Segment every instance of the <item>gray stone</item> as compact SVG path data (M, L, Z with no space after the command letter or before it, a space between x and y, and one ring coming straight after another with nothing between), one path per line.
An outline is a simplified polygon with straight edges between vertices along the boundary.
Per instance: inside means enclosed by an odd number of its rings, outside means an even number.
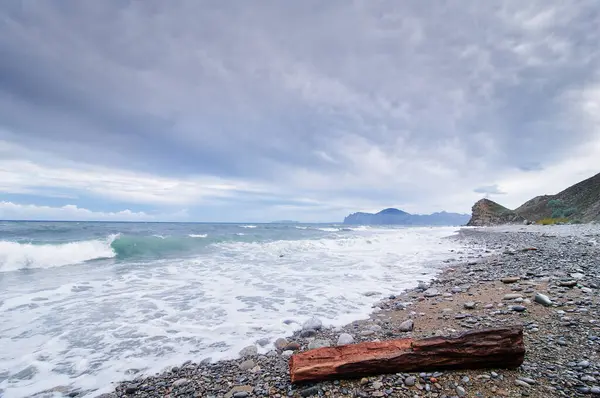
M414 386L416 383L416 378L414 376L410 376L406 378L405 377L404 384L407 386Z
M559 286L566 287L571 287L571 288L577 285L577 281L573 280L569 280L571 281L559 281Z
M537 384L535 383L537 382L533 379L526 377L518 377L518 379L523 381L531 385Z
M353 336L347 333L343 333L338 337L337 344L338 346L343 345L351 344L354 343L354 339Z
M379 332L383 329L382 328L380 325L373 325L368 328L368 329L374 332Z
M509 293L511 294L506 294L503 296L503 300L513 300L518 298L522 298L522 295L517 293Z
M322 327L322 322L319 318L314 317L304 322L302 326L302 330L320 330Z
M372 383L372 387L377 390L381 389L383 386L382 382L376 381Z
M319 396L319 389L317 386L313 386L311 387L305 388L299 391L299 394L303 397Z
M398 330L402 332L407 332L412 331L414 327L414 323L413 320L410 319L403 322L399 325Z
M506 284L514 283L519 281L520 279L521 278L516 276L514 277L506 277L501 279L502 282Z
M376 333L372 330L362 330L360 333L361 336L370 336L372 335Z
M190 383L190 380L185 378L181 378L173 382L172 385L174 387L178 387L186 385Z
M269 338L262 338L258 340L257 339L257 344L262 347L267 346L265 345L269 344L270 340Z
M255 362L253 360L249 359L250 360L243 361L239 366L241 370L246 371L251 369L255 366L256 366Z
M452 293L460 293L462 292L462 288L457 286L456 286L451 289Z
M247 357L257 355L258 351L256 346L255 345L251 345L246 347L239 352L240 357L244 358Z
M600 386L595 386L590 389L590 393L596 395L600 395Z
M366 292L365 291L364 296L369 297L379 295L382 293L375 291L368 291L370 292Z
M321 339L316 339L309 343L308 348L309 349L313 349L325 347L329 347L331 346L331 342L329 340Z
M526 307L525 307L521 305L516 305L511 307L512 310L518 312L522 312L526 311Z
M430 288L426 290L425 289L424 293L423 293L425 297L434 297L439 295L440 294L438 290L434 288Z
M287 351L283 351L281 355L282 357L287 358L291 357L294 353L293 351L289 350Z
M287 339L283 338L278 338L274 343L274 347L278 350L283 350L287 345L289 343Z
M316 335L316 331L312 329L306 329L308 330L303 330L300 332L300 336L306 338L310 337L314 337Z
M539 292L535 294L535 296L534 301L545 306L549 306L552 305L552 302L549 297Z
M462 387L461 386L457 386L456 388L456 392L459 397L464 397L466 394L466 390Z
M516 379L515 381L515 385L522 387L529 388L530 386L529 384L522 380Z
M578 363L577 362L577 366L584 369L590 367L590 362L586 360L583 360Z
M464 308L467 309L474 309L476 307L476 303L474 302L465 302L463 305Z

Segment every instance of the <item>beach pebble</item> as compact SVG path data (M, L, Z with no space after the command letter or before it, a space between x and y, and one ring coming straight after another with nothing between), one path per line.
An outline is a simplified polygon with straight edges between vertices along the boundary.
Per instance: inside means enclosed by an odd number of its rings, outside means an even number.
M190 380L185 378L181 378L173 382L172 385L174 387L178 387L186 385L190 383Z
M522 298L522 295L518 293L509 293L511 294L506 294L503 296L503 300L513 300L518 298Z
M414 323L412 319L411 321L410 319L403 322L399 325L398 330L401 332L407 332L412 331L414 327Z
M438 290L434 288L430 288L426 290L425 289L424 293L423 293L425 297L434 297L439 295L440 294Z
M343 333L338 337L337 344L338 346L343 345L351 344L354 343L354 339L353 336L347 333Z
M313 317L303 323L302 328L302 330L320 330L322 327L322 322L319 318Z
M279 338L273 343L274 347L278 350L283 350L287 345L289 343L287 339L283 338Z
M300 333L300 337L306 338L313 337L316 335L316 331L312 329L308 329L306 330L302 330Z
M410 376L404 379L404 384L407 386L414 386L416 383L416 378L414 376Z
M509 284L517 282L520 280L520 277L516 276L512 277L506 277L501 279L501 283L502 282L506 284Z
M239 366L241 370L246 371L251 369L255 366L256 366L255 362L253 360L249 359L250 360L243 361Z
M463 397L466 396L466 391L463 387L459 386L456 387L456 392L459 397Z
M530 386L529 384L522 380L516 379L514 383L515 383L515 385L522 387L529 388Z
M295 351L300 349L300 344L292 341L293 342L289 342L283 349L283 351Z
M573 287L577 285L577 281L573 280L569 280L571 281L561 281L559 282L559 286L566 287Z
M476 303L474 302L465 302L463 305L464 308L467 309L475 309L476 305Z
M308 349L313 349L325 347L329 347L331 346L331 342L329 340L321 339L316 339L314 340L308 344Z
M282 357L287 358L291 357L294 353L293 351L289 350L287 351L283 351L281 354Z
M239 352L240 357L244 358L247 357L257 355L258 351L256 346L255 345L251 345L246 347Z
M518 312L524 312L526 309L527 308L521 305L516 305L511 307L512 310Z

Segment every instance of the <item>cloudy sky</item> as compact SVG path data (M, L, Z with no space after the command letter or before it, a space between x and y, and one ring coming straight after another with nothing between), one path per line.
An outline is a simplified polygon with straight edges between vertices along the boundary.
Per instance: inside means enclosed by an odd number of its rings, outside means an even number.
M419 214L442 210L468 213L473 202L486 196L513 208L535 195L556 192L600 171L600 6L596 0L565 1L347 1L152 1L28 1L6 0L0 6L0 218L213 221L266 221L289 218L304 221L340 221L348 212L395 207Z

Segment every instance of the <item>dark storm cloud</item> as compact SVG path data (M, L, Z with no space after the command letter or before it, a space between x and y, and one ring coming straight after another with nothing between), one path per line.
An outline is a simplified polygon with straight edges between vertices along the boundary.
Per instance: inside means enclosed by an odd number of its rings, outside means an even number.
M57 0L41 2L4 1L0 6L0 123L0 138L26 147L46 150L72 160L175 177L203 174L272 183L283 190L308 190L319 198L349 195L371 201L378 191L398 202L433 194L436 189L473 192L473 188L499 178L505 170L542 168L559 160L592 137L577 115L578 91L598 79L600 8L595 0L566 3L555 1L516 2L453 1L435 4L357 1L305 2L102 1L92 2ZM456 175L462 176L461 183L448 183Z

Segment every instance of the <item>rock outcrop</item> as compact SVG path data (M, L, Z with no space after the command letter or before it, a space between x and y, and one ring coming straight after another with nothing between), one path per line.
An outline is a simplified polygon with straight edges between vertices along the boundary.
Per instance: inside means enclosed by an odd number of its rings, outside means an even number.
M502 206L495 202L488 199L482 199L476 202L472 208L472 214L471 218L467 224L467 226L490 226L506 224L524 223L525 219L515 212L507 208Z
M547 219L562 222L600 222L600 173L592 177L578 183L554 195L545 195L536 197L528 201L513 211L502 206L488 199L483 199L475 203L472 209L472 216L467 226L489 226L505 224L529 222L536 222Z

